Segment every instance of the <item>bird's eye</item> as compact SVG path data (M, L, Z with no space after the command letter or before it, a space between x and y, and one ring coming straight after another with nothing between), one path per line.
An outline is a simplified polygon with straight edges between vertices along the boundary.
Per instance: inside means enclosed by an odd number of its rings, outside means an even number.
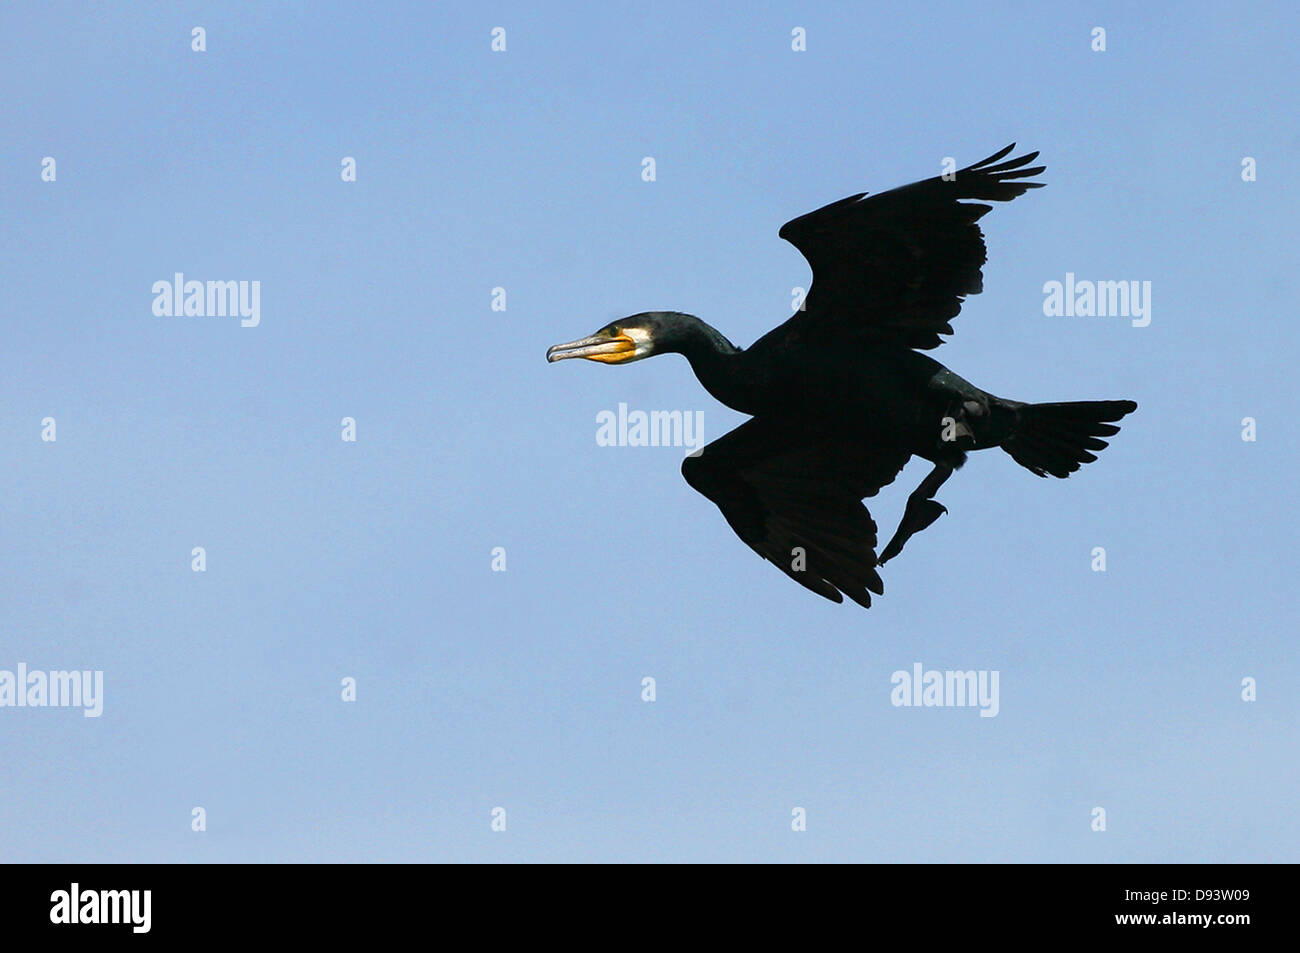
M610 326L612 327L607 328L607 334L612 337L618 336L619 332L616 327Z

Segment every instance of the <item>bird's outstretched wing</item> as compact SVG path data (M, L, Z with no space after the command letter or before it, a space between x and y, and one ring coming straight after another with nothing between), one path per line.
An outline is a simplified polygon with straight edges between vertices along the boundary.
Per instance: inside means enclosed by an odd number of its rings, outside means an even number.
M844 601L842 593L866 608L871 605L870 593L882 594L884 588L876 568L877 526L862 501L893 481L911 454L902 448L864 448L862 442L804 433L756 417L704 447L700 455L686 457L681 470L689 485L716 503L732 528L745 543L799 584L837 603Z
M950 322L959 312L965 296L982 291L981 267L986 260L986 248L977 222L992 206L963 200L1008 201L1044 183L1020 181L1044 171L1045 166L1025 167L1037 157L1037 152L1000 162L1014 147L1014 143L991 156L953 174L952 178L934 177L871 196L866 193L851 196L785 223L779 234L802 253L813 269L813 282L801 311L761 341L770 346L811 345L822 339L839 349L852 340L865 344L896 343L912 348L931 349L942 343L939 334L952 334Z

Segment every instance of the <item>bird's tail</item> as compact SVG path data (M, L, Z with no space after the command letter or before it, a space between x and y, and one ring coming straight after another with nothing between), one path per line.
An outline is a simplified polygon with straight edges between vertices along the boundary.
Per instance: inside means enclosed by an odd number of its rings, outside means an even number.
M1024 404L1018 408L1016 424L1011 434L1000 444L1014 460L1037 475L1064 478L1082 466L1097 459L1093 451L1099 451L1109 445L1100 437L1111 437L1121 429L1113 424L1136 409L1136 402L1126 400Z

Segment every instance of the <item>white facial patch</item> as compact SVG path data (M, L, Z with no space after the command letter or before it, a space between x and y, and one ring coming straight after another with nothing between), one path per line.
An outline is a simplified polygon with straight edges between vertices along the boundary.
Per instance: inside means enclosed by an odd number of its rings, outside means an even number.
M653 338L651 332L643 328L621 328L621 333L631 339L637 347L634 353L634 359L650 356L654 351Z

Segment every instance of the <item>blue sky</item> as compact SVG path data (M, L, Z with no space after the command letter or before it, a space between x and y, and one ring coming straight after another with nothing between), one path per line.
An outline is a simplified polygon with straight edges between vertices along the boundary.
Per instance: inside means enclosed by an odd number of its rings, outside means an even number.
M0 707L0 859L8 861L1298 861L1295 587L1294 420L1297 12L1288 4L1182 4L1178 14L1114 3L1069 11L1027 6L665 3L572 5L560 13L522 4L6 5L0 12L0 257L4 262L0 364L0 668L102 670L104 711ZM679 475L681 447L599 447L596 414L618 408L702 411L707 440L744 419L711 401L675 356L622 368L544 363L545 348L647 308L694 312L744 346L785 318L809 268L775 233L784 221L852 192L882 190L979 159L1012 141L1042 151L1048 186L986 216L985 293L968 301L938 359L981 387L1022 400L1134 398L1140 407L1100 459L1067 481L1037 480L1000 452L979 453L938 495L950 511L883 571L887 592L870 611L818 600L760 561ZM1000 672L1000 712L891 706L891 674L924 667ZM1152 322L1043 315L1043 285L1070 273L1086 279L1151 281ZM191 279L259 281L261 321L154 315L152 285L180 271ZM916 460L870 506L885 536L928 465Z

